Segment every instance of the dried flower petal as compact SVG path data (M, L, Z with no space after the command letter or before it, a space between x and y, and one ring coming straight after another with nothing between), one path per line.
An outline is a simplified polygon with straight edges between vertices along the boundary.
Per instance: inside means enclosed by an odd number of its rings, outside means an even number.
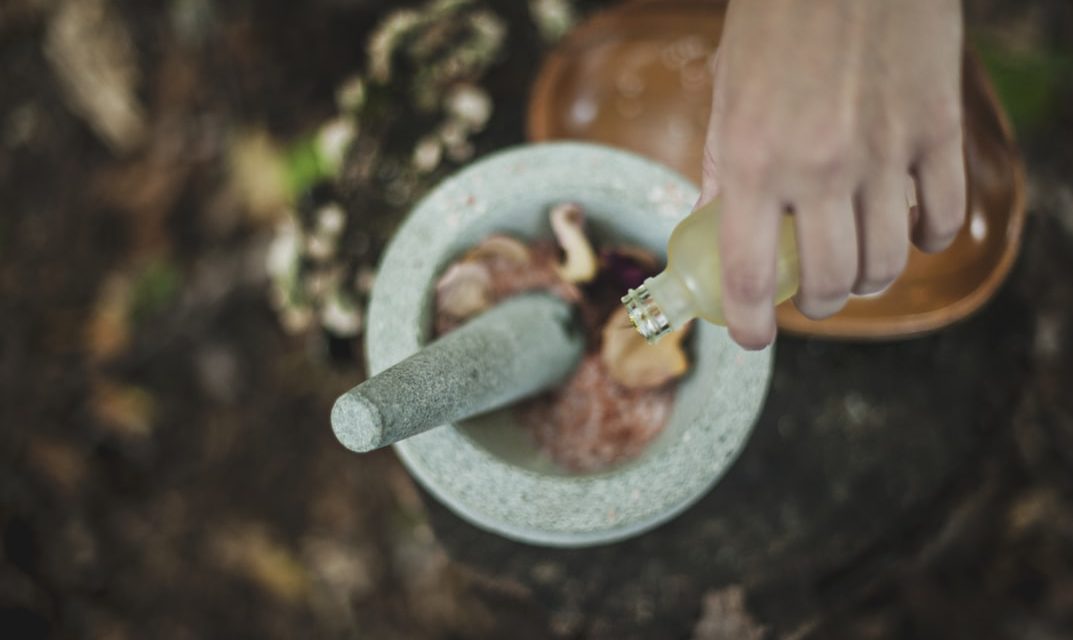
M659 387L684 374L688 367L688 360L682 346L682 342L687 332L683 330L673 332L654 345L649 345L640 334L632 329L625 309L620 308L611 315L604 328L601 357L612 379L624 386L634 389L643 389Z
M531 257L529 248L519 240L503 235L494 235L485 239L464 255L463 261L479 260L500 261L516 266L525 266L530 263Z
M392 55L402 38L421 24L421 15L416 11L407 9L397 11L389 15L377 28L368 41L368 54L370 70L370 75L378 82L386 83L391 79L392 71Z
M335 237L322 234L315 234L307 236L305 247L306 252L311 259L318 262L323 262L328 260L334 256L336 249Z
M276 539L259 524L238 522L216 527L208 539L209 549L217 563L226 570L242 576L285 603L297 603L307 596L311 583L308 571L289 546Z
M101 425L117 435L126 438L139 438L149 436L153 428L156 405L154 397L146 390L140 387L121 383L106 379L95 380L92 389L91 407L94 415Z
M269 275L278 279L288 278L292 277L300 256L300 236L298 226L291 217L277 225L276 233L270 245L266 255L266 269Z
M312 309L306 306L287 306L282 308L280 313L281 323L286 331L292 334L302 333L308 330L312 325L314 317Z
M330 236L338 236L344 229L346 222L346 215L342 207L337 203L332 202L318 210L316 215L317 233L324 234Z
M591 244L585 233L583 212L580 206L571 202L554 207L550 214L551 225L557 240L565 255L565 259L559 268L559 275L568 282L577 283L589 282L595 277L597 270L596 256Z
M607 368L596 353L584 358L569 381L549 396L540 397L519 407L519 419L533 430L539 446L557 463L576 472L592 472L637 456L662 431L672 411L674 392L667 388L639 391L609 382Z
M618 289L623 291L640 286L646 278L656 274L659 270L658 262L651 253L635 247L623 246L608 250L601 251L600 259L601 267L601 272L606 272Z
M701 616L696 625L693 637L698 640L716 640L728 638L739 640L759 640L767 636L767 628L759 624L749 612L746 603L746 594L743 587L735 584L718 590L710 590L704 593Z
M441 161L443 153L443 147L440 140L435 136L430 135L423 138L418 142L414 149L412 163L417 172L428 173L435 170L439 165Z
M450 147L455 147L463 145L467 142L468 133L463 123L456 120L447 120L439 130L439 136L445 146Z
M475 147L468 140L461 143L449 145L447 148L447 154L451 161L458 163L464 162L472 157L475 152Z
M338 292L330 297L320 311L320 317L322 326L336 335L342 337L355 337L360 333L363 322L362 311L356 302L348 295Z
M345 113L353 113L358 111L364 106L365 98L365 83L363 78L359 75L355 75L344 81L339 87L336 92L336 103L339 110Z
M30 437L27 448L28 463L69 497L84 485L89 469L89 460L85 452L68 442L58 439L35 435Z
M481 131L488 121L492 113L492 103L490 98L484 90L474 85L467 83L461 83L451 88L445 100L446 111L453 118L462 122L471 131Z
M341 167L347 150L358 134L353 120L347 117L338 117L322 125L317 134L316 141L317 153L326 166L326 170L332 175L336 174Z
M303 291L307 292L314 300L322 300L331 292L337 289L342 278L342 271L337 267L329 267L320 269L311 270L303 274L301 278L303 285Z
M371 294L377 274L374 270L368 267L361 267L358 271L355 277L354 287L356 291L362 295L367 296Z
M277 142L263 128L240 135L230 146L228 153L230 187L254 218L260 220L278 220L287 208L289 197L287 190L287 165L283 154Z
M457 319L466 319L490 307L493 302L491 275L486 267L478 262L460 262L451 266L437 283L437 310Z
M145 109L139 98L137 88L139 82L138 53L126 24L106 0L69 0L56 3L45 38L44 52L58 81L64 99L72 111L84 119L99 137L116 152L125 153L133 150L145 139L148 127Z
M560 388L519 406L519 419L531 429L539 445L557 464L574 471L592 472L636 456L663 430L673 407L675 388L667 383L684 373L689 364L681 347L682 332L652 348L632 330L618 300L624 281L647 277L659 269L658 258L640 249L625 247L602 251L598 260L585 234L583 213L577 205L567 204L553 208L551 219L560 247L548 239L528 243L506 236L492 236L477 244L448 269L437 288L436 335L445 335L473 315L498 302L525 291L544 290L576 304L589 347L575 374ZM567 278L572 255L577 260L588 263L588 285L583 289Z
M131 336L131 317L130 310L132 295L131 278L121 273L113 273L104 280L88 324L86 337L88 354L92 361L105 361L123 351L129 343Z
M529 11L542 37L548 42L556 42L571 29L577 20L577 12L571 0L529 0Z

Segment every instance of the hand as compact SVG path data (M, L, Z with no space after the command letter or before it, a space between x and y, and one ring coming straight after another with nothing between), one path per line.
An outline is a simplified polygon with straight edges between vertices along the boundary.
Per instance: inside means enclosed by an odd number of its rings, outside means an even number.
M961 8L957 0L731 0L715 65L713 106L706 144L702 203L718 195L724 200L719 249L724 277L724 309L732 337L746 348L761 348L774 340L775 257L779 218L789 210L795 217L801 281L795 304L809 318L820 319L841 310L850 293L866 294L883 290L901 273L906 263L910 239L925 252L942 251L962 227L966 202L960 87L962 36ZM909 175L915 180L919 210L910 211L907 198Z

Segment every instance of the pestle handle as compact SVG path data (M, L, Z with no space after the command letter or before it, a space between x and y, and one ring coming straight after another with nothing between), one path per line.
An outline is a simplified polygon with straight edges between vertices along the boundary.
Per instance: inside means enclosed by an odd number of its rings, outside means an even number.
M517 296L504 301L430 344L414 355L369 379L338 398L331 412L332 428L340 442L352 451L367 452L422 433L432 428L496 409L546 389L563 380L578 365L584 346L583 336L576 326L572 307L564 301L548 294L536 293Z

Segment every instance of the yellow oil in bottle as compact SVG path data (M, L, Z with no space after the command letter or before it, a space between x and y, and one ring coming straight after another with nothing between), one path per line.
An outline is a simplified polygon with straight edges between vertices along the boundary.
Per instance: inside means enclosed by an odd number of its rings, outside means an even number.
M718 252L720 205L717 199L695 210L675 227L668 244L668 265L662 273L645 281L639 288L630 290L621 300L627 309L632 323L648 342L654 343L669 332L679 329L693 318L700 318L714 324L725 325L722 302L722 276ZM776 287L775 304L783 302L795 293L799 282L795 235L793 221L789 216L784 216L780 224L776 269Z

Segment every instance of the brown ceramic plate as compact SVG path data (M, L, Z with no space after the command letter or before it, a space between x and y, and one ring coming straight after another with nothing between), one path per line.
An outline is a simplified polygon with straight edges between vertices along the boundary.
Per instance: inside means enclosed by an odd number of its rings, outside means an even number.
M660 161L698 182L712 81L706 67L722 30L723 3L682 0L648 1L633 2L597 15L575 29L547 58L533 87L528 114L528 135L532 141L583 139L629 150ZM967 161L970 197L966 224L951 248L937 255L926 255L914 249L904 274L884 293L866 298L852 298L841 312L823 321L808 320L790 302L778 307L778 325L788 332L835 338L884 339L930 332L959 320L981 307L993 294L1010 269L1018 249L1025 215L1023 169L1007 122L983 68L971 53L965 52L963 80Z

